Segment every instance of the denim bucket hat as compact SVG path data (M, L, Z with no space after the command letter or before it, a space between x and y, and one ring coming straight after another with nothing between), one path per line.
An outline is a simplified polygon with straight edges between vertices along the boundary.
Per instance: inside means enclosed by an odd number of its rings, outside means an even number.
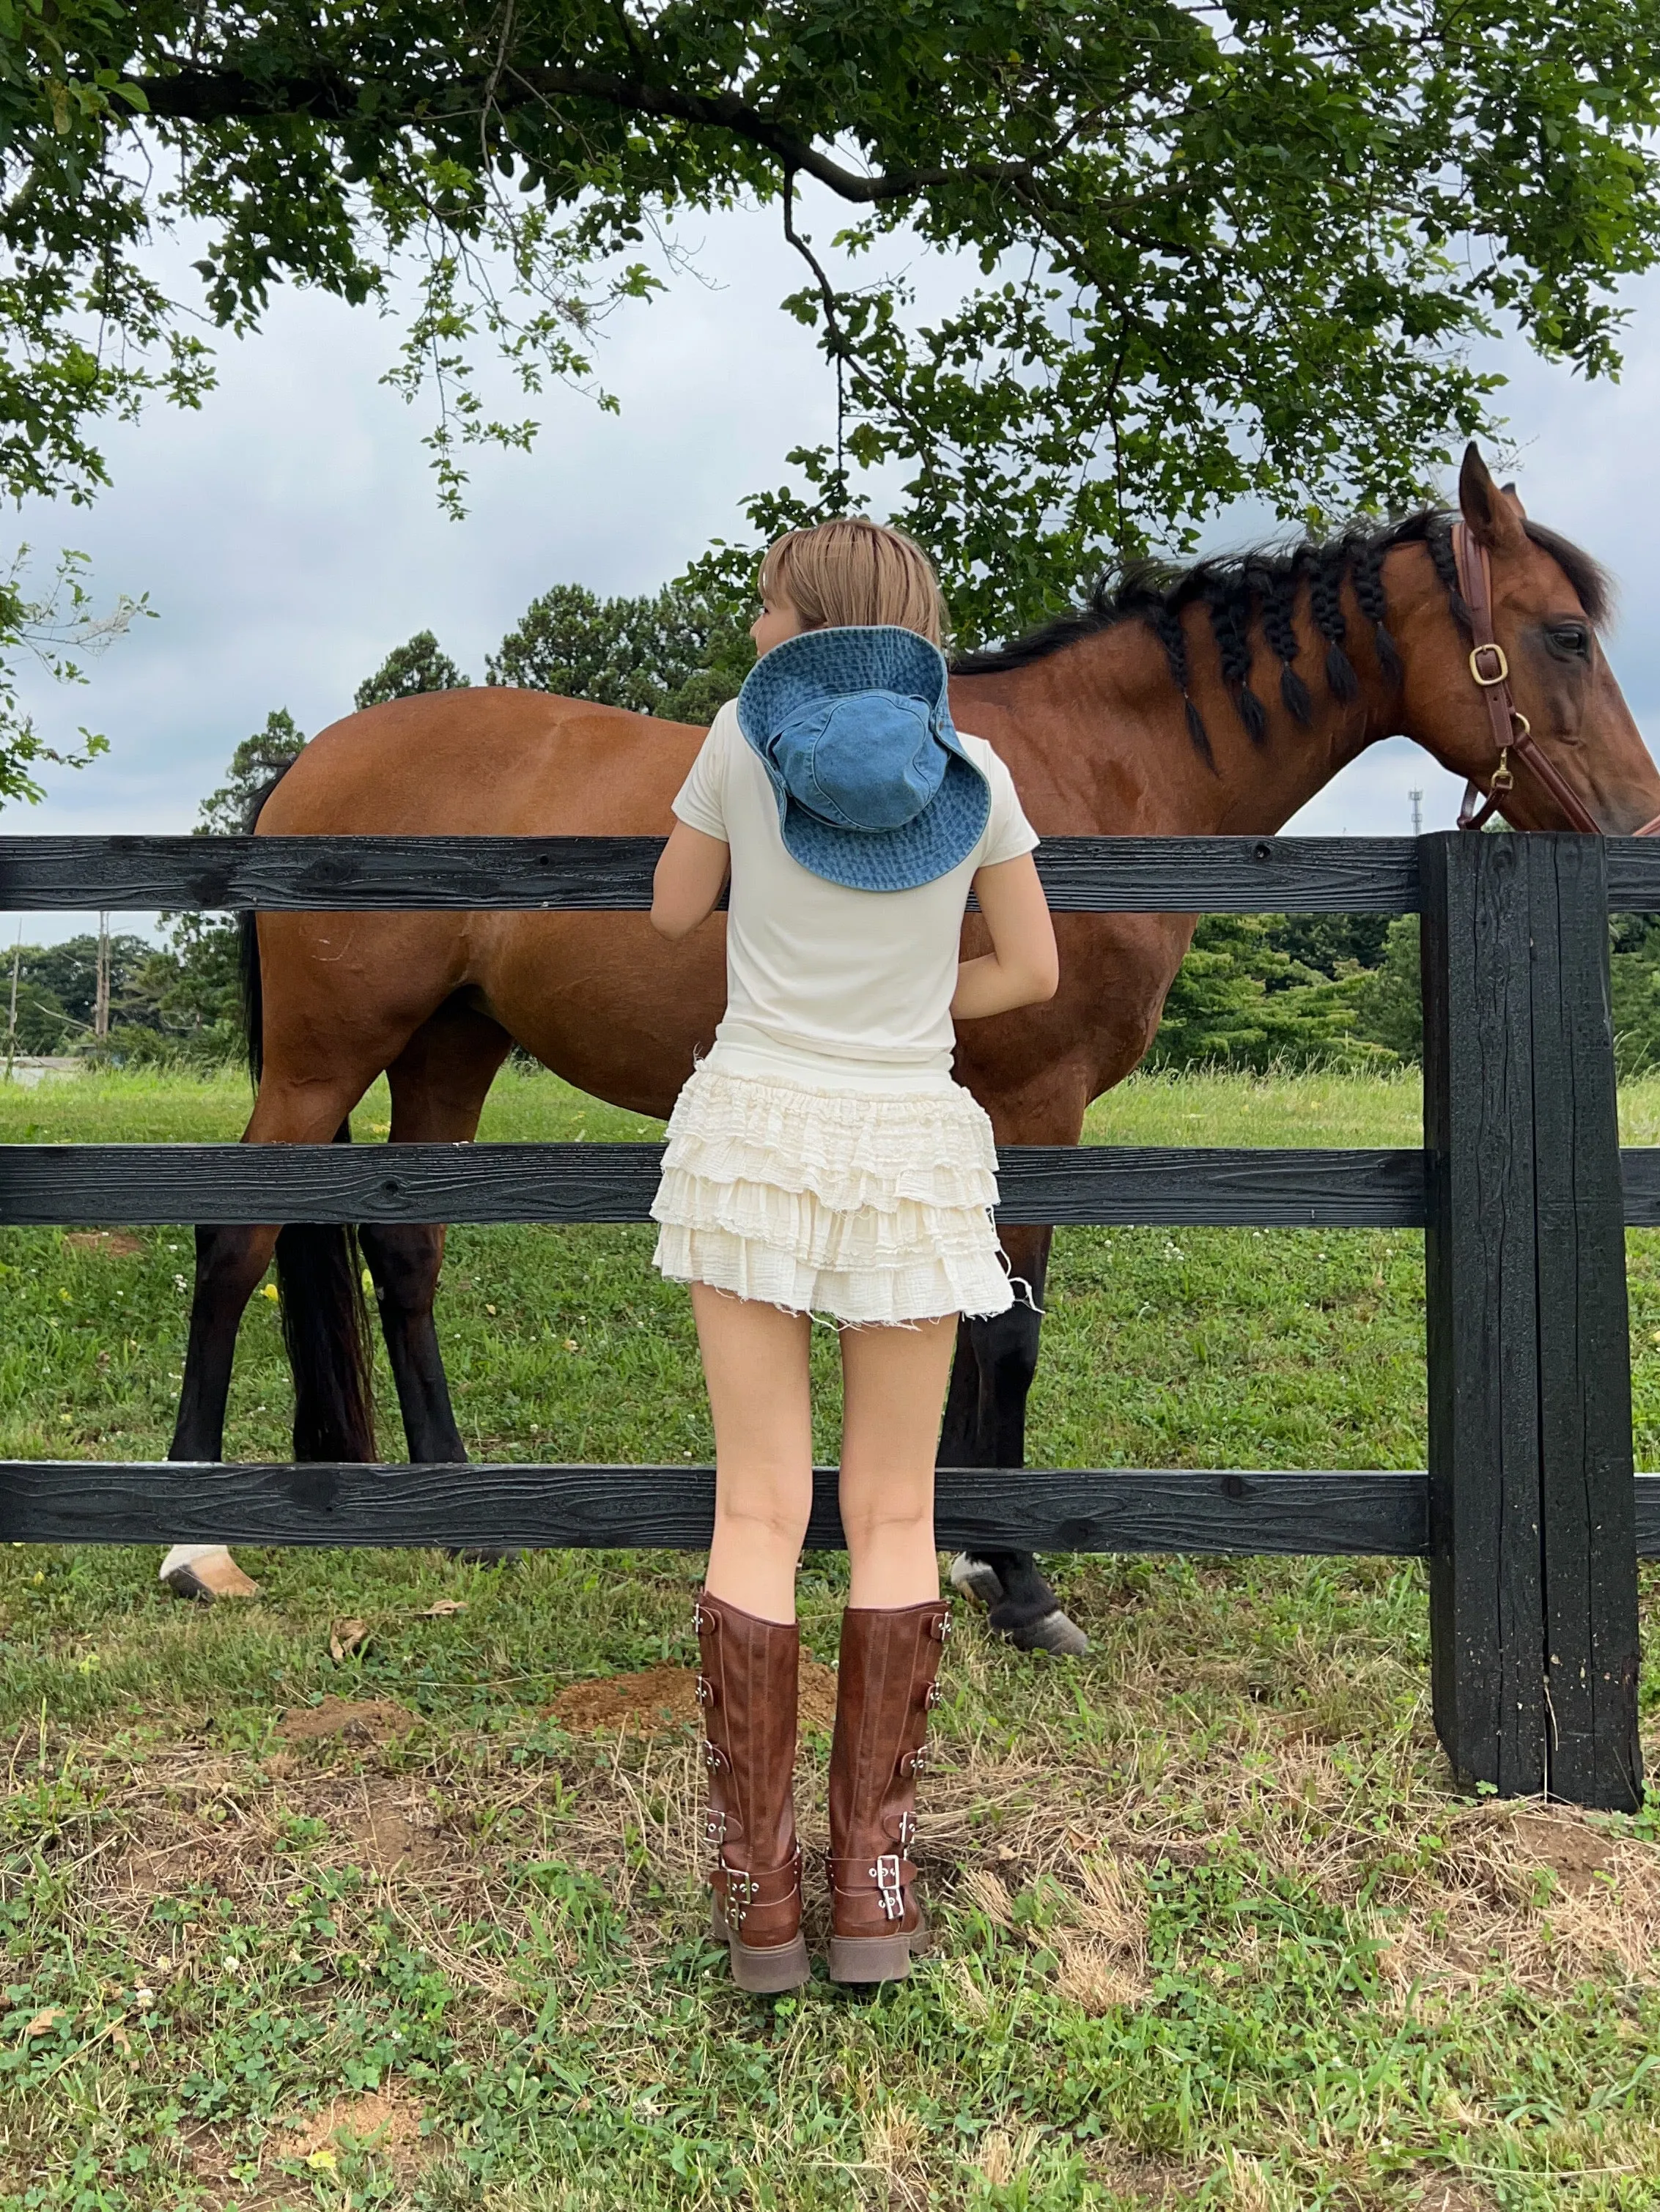
M938 647L915 632L895 625L816 629L787 640L756 663L736 701L739 727L773 782L785 849L812 874L852 889L894 892L915 888L950 872L975 848L988 820L992 796L986 779L967 757L948 714L946 661Z

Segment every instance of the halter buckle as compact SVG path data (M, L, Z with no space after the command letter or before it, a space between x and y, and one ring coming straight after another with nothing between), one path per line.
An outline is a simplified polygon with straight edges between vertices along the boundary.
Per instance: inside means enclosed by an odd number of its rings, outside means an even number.
M1506 683L1510 677L1509 663L1503 647L1494 641L1475 646L1468 654L1468 665L1471 675L1477 684L1486 688L1492 688ZM1484 674L1480 665L1482 655L1493 654L1497 663L1497 674Z

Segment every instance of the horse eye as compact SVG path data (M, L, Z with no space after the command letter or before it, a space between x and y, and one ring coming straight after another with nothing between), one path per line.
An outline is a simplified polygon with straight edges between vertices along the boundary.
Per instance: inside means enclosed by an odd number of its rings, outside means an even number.
M1550 626L1547 632L1548 643L1554 653L1563 658L1587 658L1589 652L1589 632L1584 625L1573 622Z

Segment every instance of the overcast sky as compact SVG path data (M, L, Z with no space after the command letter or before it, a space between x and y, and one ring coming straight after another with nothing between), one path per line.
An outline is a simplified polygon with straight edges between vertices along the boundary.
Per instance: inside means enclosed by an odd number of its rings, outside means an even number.
M581 580L603 594L655 588L717 536L742 534L739 498L785 479L784 451L830 434L833 396L811 337L776 307L800 279L771 216L713 220L703 234L702 283L682 276L666 298L626 307L606 326L599 373L623 403L614 417L580 394L555 390L533 406L544 427L532 454L476 457L467 520L455 524L439 513L420 440L426 419L380 385L397 337L374 313L292 292L277 295L258 337L220 343L221 385L198 415L161 407L106 441L113 485L90 513L37 507L21 531L43 553L69 543L88 553L100 595L148 591L157 614L112 648L80 692L29 687L43 732L66 738L82 720L109 735L111 754L79 775L52 772L46 805L7 812L8 832L185 830L237 744L281 705L310 733L350 708L352 690L395 644L429 627L471 678L532 598L556 581ZM1612 652L1629 701L1651 742L1660 736L1660 660L1652 562L1660 533L1660 279L1636 287L1623 383L1588 386L1511 344L1498 347L1529 511L1585 544L1621 578L1624 614ZM1306 833L1406 834L1412 786L1423 788L1426 827L1450 826L1458 795L1451 779L1402 740L1366 754L1289 826ZM1257 518L1229 517L1211 535L1217 546L1251 535ZM82 924L42 918L26 934L58 936Z

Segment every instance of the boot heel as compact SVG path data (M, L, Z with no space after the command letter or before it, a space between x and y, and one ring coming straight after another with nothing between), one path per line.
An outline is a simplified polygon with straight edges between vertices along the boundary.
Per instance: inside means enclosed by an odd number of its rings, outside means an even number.
M831 1981L844 1984L869 1984L905 1978L911 1970L912 1942L903 1933L883 1936L855 1937L831 1936L828 1967Z
M811 1980L811 1966L804 1939L799 1936L791 1942L778 1947L750 1947L733 1937L727 1938L732 1975L735 1985L751 1994L774 1994L800 1987Z

